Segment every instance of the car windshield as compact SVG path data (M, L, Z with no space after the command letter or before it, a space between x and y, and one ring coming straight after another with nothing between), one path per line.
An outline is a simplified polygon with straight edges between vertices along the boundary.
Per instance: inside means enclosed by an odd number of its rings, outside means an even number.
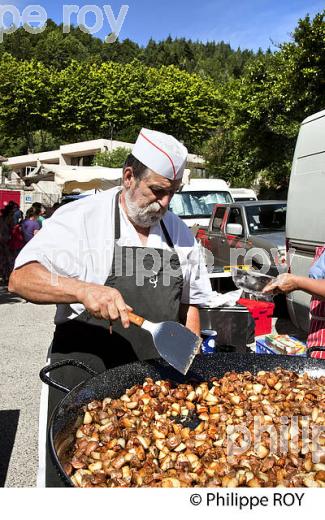
M260 234L281 231L285 231L286 215L286 211L287 205L282 203L277 204L272 204L248 206L245 208L246 210L247 219L249 230L251 234Z
M215 204L230 203L232 202L232 198L229 192L223 191L187 191L185 192L175 193L170 203L169 208L175 214L182 218L210 217L214 208Z

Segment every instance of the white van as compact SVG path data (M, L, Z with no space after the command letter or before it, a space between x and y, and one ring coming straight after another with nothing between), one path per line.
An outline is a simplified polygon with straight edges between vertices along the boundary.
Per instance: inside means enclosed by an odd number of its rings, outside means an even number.
M239 202L250 201L258 200L257 197L256 193L252 189L240 188L230 188L230 192L235 202Z
M300 276L307 276L317 247L325 245L325 109L307 118L302 122L296 145L293 161L289 186L287 212L286 229L288 260L290 264L290 272ZM295 291L287 296L288 308L291 320L296 326L304 330L308 330L310 296L301 291Z
M226 181L219 179L191 179L188 183L182 186L179 192L176 192L171 200L169 209L181 218L191 228L194 226L208 226L211 215L215 204L220 203L230 203L234 201Z

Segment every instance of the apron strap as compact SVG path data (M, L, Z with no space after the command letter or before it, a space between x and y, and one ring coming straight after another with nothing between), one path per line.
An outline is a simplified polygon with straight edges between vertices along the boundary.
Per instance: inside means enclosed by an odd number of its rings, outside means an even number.
M115 240L119 239L121 235L120 226L120 218L119 203L120 191L116 194L115 203ZM174 245L168 232L165 224L162 219L160 222L161 227L167 243L170 248L173 249Z
M119 203L120 191L117 192L115 199L115 231L114 236L115 240L118 240L120 237L120 218Z
M168 232L165 224L162 219L160 222L163 233L165 237L167 243L170 248L173 249L174 247L174 245Z

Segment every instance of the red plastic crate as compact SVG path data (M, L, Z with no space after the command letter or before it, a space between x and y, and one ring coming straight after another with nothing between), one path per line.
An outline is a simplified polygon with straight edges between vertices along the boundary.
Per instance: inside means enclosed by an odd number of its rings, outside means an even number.
M263 335L264 334L268 334L272 332L272 318L274 310L275 304L271 302L257 301L242 298L238 300L238 303L244 306L248 309L250 313L253 317L255 322L255 336Z

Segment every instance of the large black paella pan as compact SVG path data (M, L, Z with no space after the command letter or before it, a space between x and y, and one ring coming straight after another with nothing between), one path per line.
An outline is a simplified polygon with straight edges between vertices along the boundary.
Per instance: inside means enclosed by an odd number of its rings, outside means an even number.
M325 376L325 360L278 355L247 355L235 353L204 356L202 355L196 357L188 374L183 376L162 360L156 360L141 362L136 362L113 368L97 375L93 370L74 360L63 361L43 368L40 373L42 381L61 390L66 394L55 409L50 420L48 432L48 443L54 463L63 482L68 486L73 485L71 480L64 470L64 465L68 457L74 442L75 431L80 424L80 420L82 413L82 406L94 400L101 400L107 397L118 398L129 388L137 384L142 384L146 378L150 377L154 380L168 379L176 383L182 383L190 381L207 381L213 377L221 377L227 372L231 371L240 372L249 371L255 374L261 370L272 371L280 367L300 374L305 372L312 377ZM71 390L50 379L48 373L67 364L84 368L91 376Z

